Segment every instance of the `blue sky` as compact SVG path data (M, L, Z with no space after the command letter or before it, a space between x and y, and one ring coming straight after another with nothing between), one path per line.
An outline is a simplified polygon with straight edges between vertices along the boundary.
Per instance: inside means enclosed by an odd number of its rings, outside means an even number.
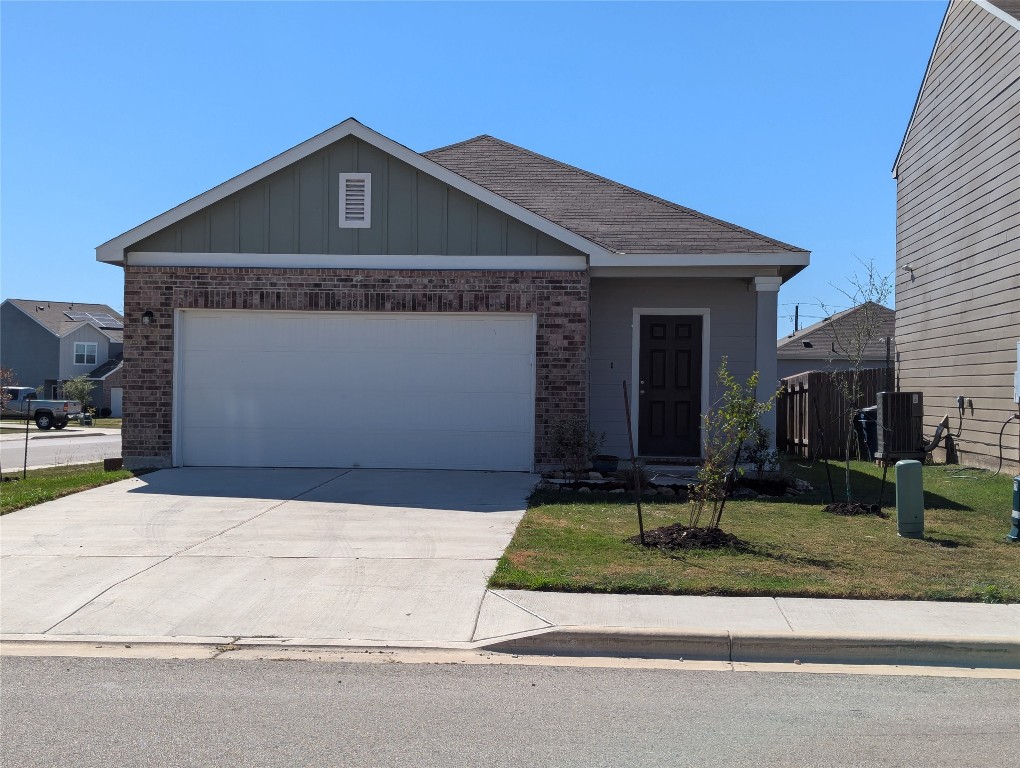
M782 288L779 331L788 332L795 303L811 323L820 299L838 307L847 303L833 287L861 268L855 259L873 259L887 273L894 264L895 185L889 173L946 6L940 2L416 3L265 2L91 3L0 2L0 294L5 298L92 301L122 307L122 271L94 261L95 246L351 116L418 152L487 133L812 251L812 265Z

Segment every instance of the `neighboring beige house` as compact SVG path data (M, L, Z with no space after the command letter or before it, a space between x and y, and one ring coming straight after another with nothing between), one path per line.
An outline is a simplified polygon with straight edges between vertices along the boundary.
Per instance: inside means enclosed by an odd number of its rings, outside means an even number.
M893 367L894 356L895 314L893 310L873 302L868 302L833 315L782 338L777 341L777 370L779 379L809 371L827 371L853 368L851 360L861 353L862 368L878 368Z
M900 390L924 392L925 431L930 434L944 414L950 413L958 458L962 463L995 468L999 461L1000 437L1008 471L1017 470L1018 426L1013 392L1020 334L1020 0L953 0L949 5L893 170L897 185L896 328L897 368Z

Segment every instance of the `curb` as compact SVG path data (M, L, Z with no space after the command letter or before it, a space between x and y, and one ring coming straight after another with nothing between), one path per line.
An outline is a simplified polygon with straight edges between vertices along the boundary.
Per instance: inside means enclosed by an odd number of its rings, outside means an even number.
M523 654L579 656L609 656L759 663L787 663L940 666L1020 669L1020 638L913 635L892 636L871 634L850 634L838 635L805 632L773 633L585 627L557 628L482 646L485 650Z

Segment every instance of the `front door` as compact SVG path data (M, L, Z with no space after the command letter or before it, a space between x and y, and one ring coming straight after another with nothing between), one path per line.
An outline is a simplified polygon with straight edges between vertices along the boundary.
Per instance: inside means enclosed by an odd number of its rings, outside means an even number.
M700 456L701 387L702 367L702 316L642 315L640 319L640 337L638 403L639 427L638 431L639 453L644 457Z

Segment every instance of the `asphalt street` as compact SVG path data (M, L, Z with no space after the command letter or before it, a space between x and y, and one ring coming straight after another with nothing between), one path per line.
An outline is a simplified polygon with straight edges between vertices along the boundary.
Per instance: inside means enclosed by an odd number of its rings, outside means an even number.
M45 433L30 425L28 445L28 469L34 468L94 462L111 457L121 456L121 434L103 435L92 435L79 433L56 437L52 432ZM4 473L22 468L25 455L25 446L23 438L12 439L7 435L0 443L0 459Z
M982 766L1011 766L1020 747L1015 717L1020 685L1015 680L698 672L670 670L273 661L5 657L0 659L2 763L23 766L196 765L271 766L623 766Z

